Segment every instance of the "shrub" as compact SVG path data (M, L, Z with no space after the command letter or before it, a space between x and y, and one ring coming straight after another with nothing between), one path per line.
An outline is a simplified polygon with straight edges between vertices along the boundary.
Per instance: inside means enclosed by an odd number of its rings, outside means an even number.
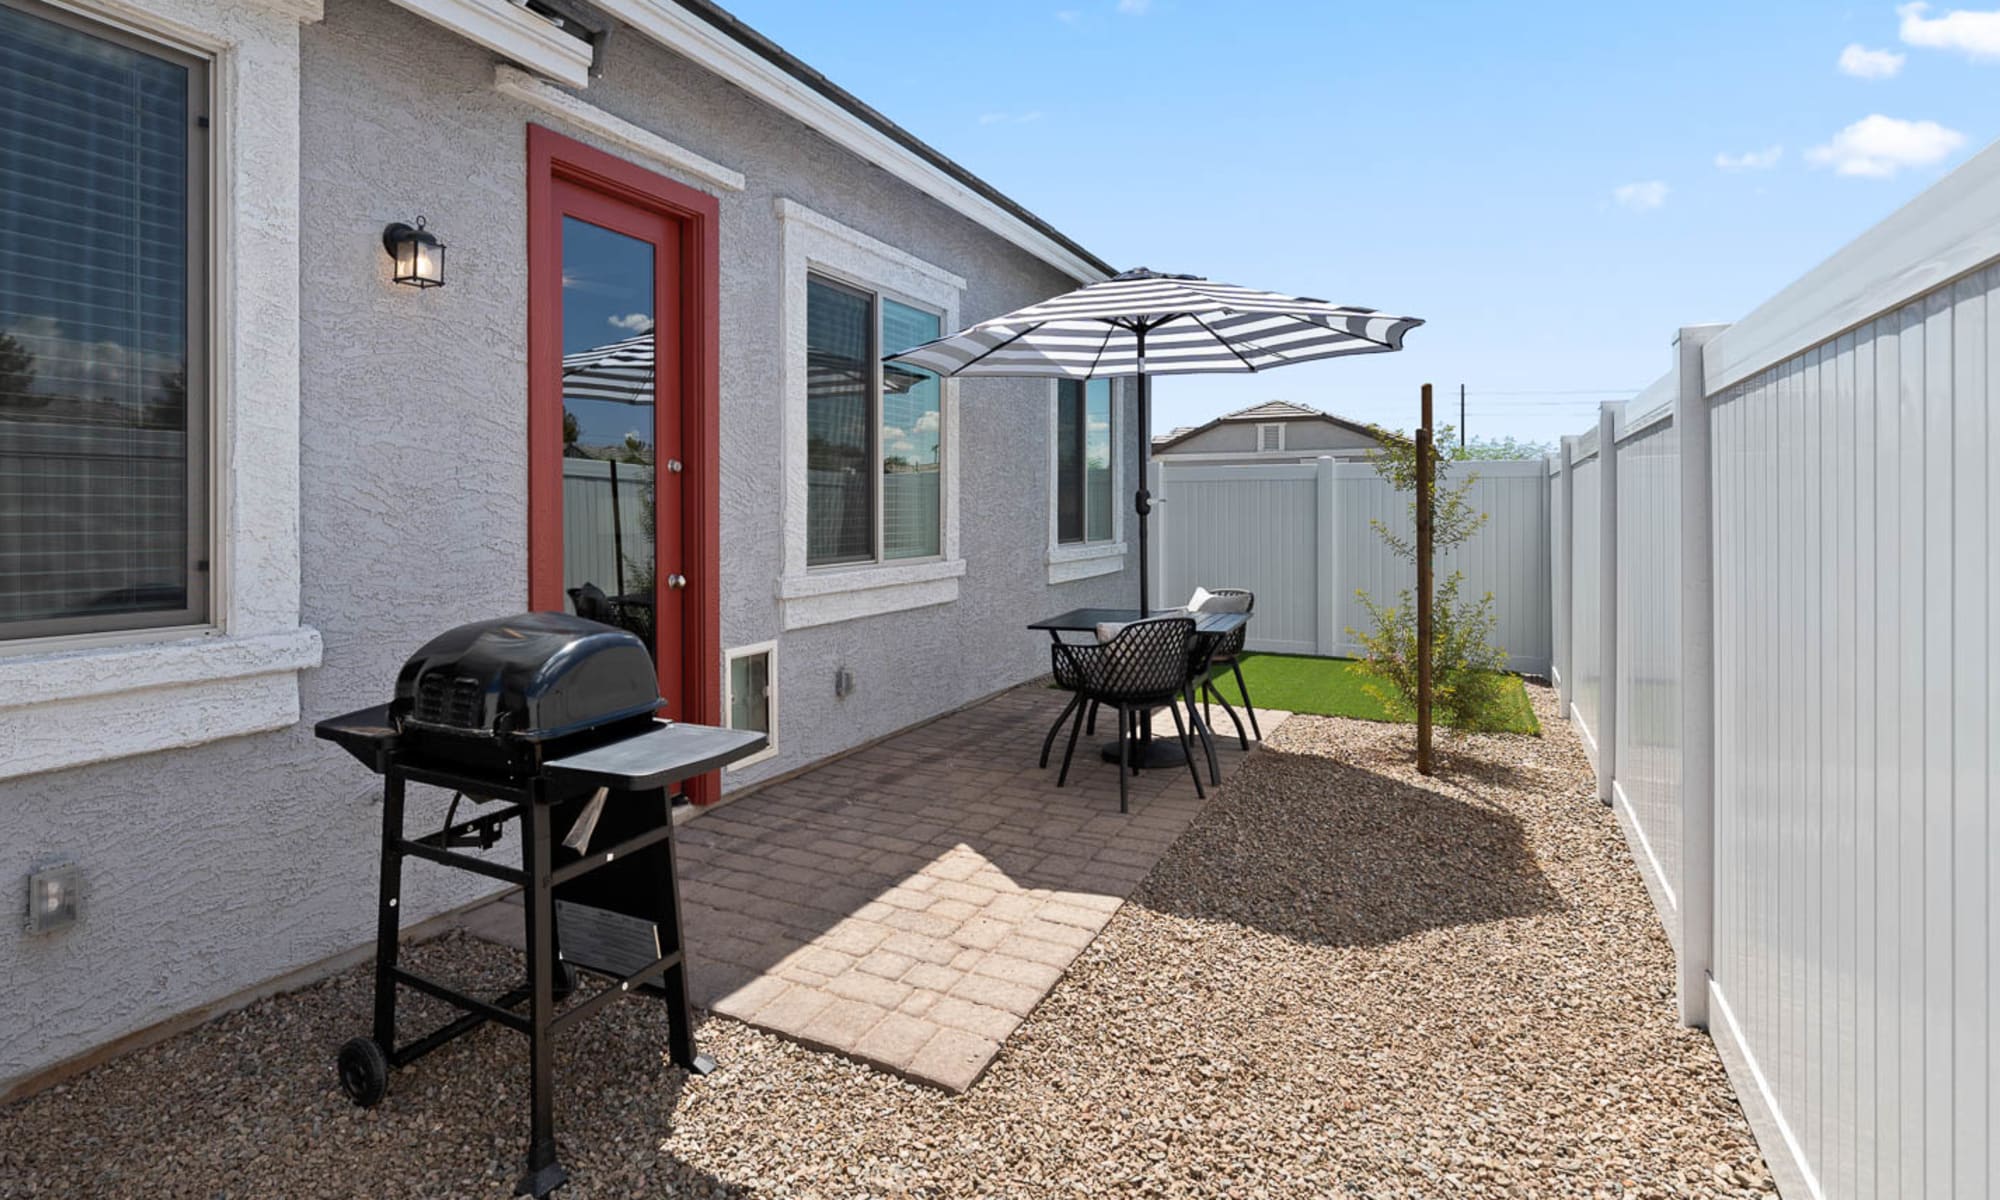
M1432 698L1434 709L1447 725L1465 729L1480 727L1503 697L1500 685L1506 662L1505 652L1489 644L1496 622L1491 592L1477 599L1460 599L1463 572L1455 572L1436 587L1433 610ZM1348 630L1367 651L1361 667L1372 677L1363 687L1399 719L1413 719L1416 712L1417 680L1417 637L1415 600L1411 589L1403 589L1393 603L1379 604L1364 592L1358 594L1375 627L1369 632Z
M1465 730L1480 727L1501 696L1498 673L1505 669L1506 652L1490 643L1498 621L1490 591L1477 598L1462 597L1463 573L1456 571L1436 585L1433 597L1431 678L1433 708L1448 724ZM1413 589L1403 589L1392 603L1379 602L1365 592L1356 592L1375 626L1371 632L1347 630L1367 650L1360 667L1372 678L1365 688L1398 717L1414 717L1417 705L1417 620ZM1436 477L1431 497L1433 552L1438 555L1471 538L1485 524L1488 514L1475 510L1467 499L1478 474L1462 469L1449 481ZM1377 429L1384 448L1370 459L1378 475L1400 492L1410 493L1410 526L1415 527L1417 449L1414 439ZM1370 524L1387 547L1406 562L1416 564L1416 541L1377 519ZM1433 470L1436 474L1440 455L1434 446Z

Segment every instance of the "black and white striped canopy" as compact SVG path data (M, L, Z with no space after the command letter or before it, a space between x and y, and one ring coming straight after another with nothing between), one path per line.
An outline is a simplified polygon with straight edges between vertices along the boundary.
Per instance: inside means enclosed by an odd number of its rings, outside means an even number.
M1405 333L1423 322L1419 319L1140 269L981 322L955 334L886 357L942 375L1092 378L1220 372L1252 372L1315 359L1400 350Z
M562 361L564 399L602 400L633 405L654 404L655 338L652 332L566 355Z
M565 399L599 400L634 405L652 405L655 401L655 340L652 332L569 354L563 358L563 394ZM845 394L872 383L867 359L855 362L817 351L808 351L809 394L814 396ZM904 366L887 364L881 374L883 389L894 394L904 394L927 377Z

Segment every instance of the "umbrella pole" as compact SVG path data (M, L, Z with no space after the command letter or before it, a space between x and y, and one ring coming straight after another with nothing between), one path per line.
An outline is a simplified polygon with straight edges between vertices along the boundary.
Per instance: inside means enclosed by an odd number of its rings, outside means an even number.
M1148 540L1148 517L1151 509L1147 475L1148 471L1150 436L1150 380L1146 373L1145 352L1146 326L1140 324L1135 327L1137 368L1136 430L1138 475L1135 491L1134 504L1137 520L1139 579L1139 610L1142 618L1150 615Z
M1134 500L1138 521L1139 607L1142 616L1150 616L1150 584L1148 550L1148 517L1151 507L1147 479L1149 456L1149 437L1150 379L1142 373L1137 380L1137 447L1138 481Z

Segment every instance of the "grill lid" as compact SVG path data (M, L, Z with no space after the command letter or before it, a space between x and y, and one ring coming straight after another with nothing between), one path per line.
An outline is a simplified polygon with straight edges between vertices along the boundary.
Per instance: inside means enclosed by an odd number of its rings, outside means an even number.
M539 743L656 712L663 705L651 657L638 637L625 630L561 613L527 613L458 626L431 640L405 663L397 682L392 714L405 727L425 731Z

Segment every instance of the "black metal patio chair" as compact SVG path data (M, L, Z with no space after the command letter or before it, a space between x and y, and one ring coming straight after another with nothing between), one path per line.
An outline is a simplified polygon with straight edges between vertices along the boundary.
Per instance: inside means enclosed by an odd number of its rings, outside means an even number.
M1070 735L1057 785L1064 786L1087 709L1094 703L1116 708L1120 723L1120 813L1129 812L1129 776L1139 769L1131 757L1131 748L1150 709L1167 708L1171 713L1198 796L1206 796L1186 725L1179 712L1180 701L1188 696L1191 648L1196 642L1196 621L1187 617L1141 619L1125 626L1113 639L1095 644L1061 643L1054 645L1058 682L1068 678L1074 686Z
M1214 686L1214 681L1226 672L1232 674L1250 724L1250 732L1261 742L1262 738L1252 700L1240 668L1240 658L1244 651L1248 627L1247 623L1219 638L1204 660L1193 664L1194 676L1193 685L1204 699L1204 718L1211 711L1210 702L1221 703L1236 729L1241 749L1250 749L1242 720L1228 701ZM1210 590L1202 611L1219 611L1211 605L1217 600L1240 602L1246 616L1254 611L1254 592L1239 588L1219 588ZM1224 611L1237 611L1232 607Z

